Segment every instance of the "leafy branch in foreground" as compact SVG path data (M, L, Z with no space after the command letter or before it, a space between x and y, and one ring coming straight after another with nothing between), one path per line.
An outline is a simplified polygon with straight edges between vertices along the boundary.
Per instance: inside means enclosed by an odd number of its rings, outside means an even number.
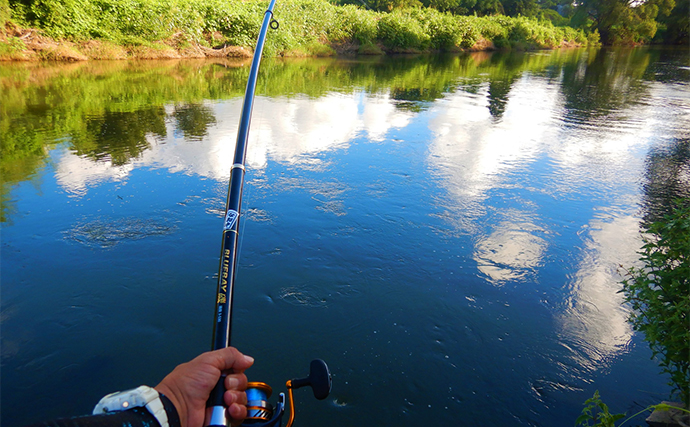
M592 397L585 401L582 413L575 421L575 426L592 427L615 427L615 421L624 417L626 414L611 414L608 407L601 399L597 389Z
M630 303L632 310L629 319L635 330L643 332L655 357L660 357L659 363L663 372L670 375L670 385L674 386L674 391L686 406L690 405L690 205L689 200L677 201L674 211L662 220L646 226L647 236L644 240L640 259L644 265L640 268L633 267L627 270L627 277L622 283L626 302Z
M592 398L585 401L582 413L576 420L575 427L615 427L615 422L625 416L625 414L611 414L606 404L601 399L597 389ZM690 414L689 410L675 406L672 406L666 403L660 403L655 405L651 405L623 420L618 426L622 426L629 421L645 412L658 410L663 411L675 410L684 413Z

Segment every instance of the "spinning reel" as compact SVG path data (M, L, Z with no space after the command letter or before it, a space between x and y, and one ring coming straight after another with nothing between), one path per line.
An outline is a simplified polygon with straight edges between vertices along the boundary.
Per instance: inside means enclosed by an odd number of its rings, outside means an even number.
M280 392L278 401L274 408L268 401L272 393L272 388L264 382L249 382L246 392L248 401L247 406L247 417L241 426L248 427L282 427L282 417L285 411L285 394ZM305 378L288 380L286 384L289 399L290 415L285 427L291 427L294 421L295 413L293 394L293 390L306 386L311 386L315 399L322 400L328 396L331 390L331 376L325 361L316 359L311 362L309 376Z

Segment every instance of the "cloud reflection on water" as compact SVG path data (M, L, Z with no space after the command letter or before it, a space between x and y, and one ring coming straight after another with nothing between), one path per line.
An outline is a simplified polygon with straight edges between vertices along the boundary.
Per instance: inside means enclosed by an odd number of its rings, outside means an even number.
M545 197L558 200L570 197L576 200L593 190L605 200L607 191L614 185L630 186L623 190L623 200L594 201L594 211L597 204L622 203L635 206L637 196L634 184L642 161L636 147L646 144L636 120L625 122L575 123L565 127L561 119L567 109L556 85L546 79L524 77L515 83L507 97L506 109L500 121L494 123L486 107L490 97L488 90L473 94L458 92L436 104L430 126L435 138L430 145L430 167L448 193L443 205L456 228L475 237L473 256L479 272L495 285L524 283L529 286L558 288L562 296L565 290L567 310L553 313L561 329L559 340L574 348L577 366L592 367L624 350L632 335L620 294L616 268L619 264L630 265L636 260L638 219L628 213L613 213L607 218L596 217L582 231L571 221L584 213L552 212L538 201ZM566 253L576 272L563 283L539 283L548 279L539 271L550 262L559 262L550 253L555 251ZM577 234L564 242L584 241L583 249L570 247L548 248L557 241L551 235Z
M506 215L507 219L495 225L489 235L481 237L475 245L473 257L477 263L479 271L487 276L488 280L495 284L504 284L510 281L518 280L524 282L534 278L538 268L542 265L542 260L547 248L547 241L538 235L543 230L534 224L523 212L516 212L511 215Z
M628 311L623 305L623 296L617 293L621 277L618 270L619 265L634 265L637 259L636 250L640 245L638 230L639 218L626 213L617 213L613 215L600 216L591 220L589 225L585 228L585 246L580 253L581 260L571 286L572 290L565 304L565 310L556 317L563 331L563 340L570 344L569 348L575 348L580 366L592 369L607 365L607 360L626 349L632 336L632 329L627 321Z
M303 97L291 98L274 98L256 97L247 155L247 166L255 170L261 170L267 166L269 159L278 162L307 165L317 160L313 155L339 147L344 147L360 134L373 141L381 141L390 129L405 127L414 115L396 108L389 95L365 96L360 93L344 94L332 93L316 99ZM59 156L57 173L59 183L65 191L82 196L87 187L101 182L125 180L132 170L139 167L162 167L174 172L184 172L222 181L228 179L233 160L234 148L242 105L241 98L205 106L213 108L217 122L208 127L203 142L186 138L182 132L176 132L174 120L167 120L167 137L162 140L151 135L146 135L151 147L126 166L116 167L106 160L97 163L65 150ZM172 117L175 111L172 106L167 106L166 113Z
M460 208L453 216L460 219L457 227L473 229L472 217L483 210L482 202L488 197L491 190L510 184L506 176L513 171L530 163L543 151L543 145L553 136L553 110L557 111L561 105L557 85L552 85L544 80L525 77L513 84L503 116L497 123L488 110L490 94L486 86L477 94L471 94L460 91L447 97L433 108L433 117L428 124L435 137L430 144L430 167L435 175L440 178L440 185L447 189L451 198L459 203L451 203L447 208L454 211ZM473 212L468 218L467 211Z

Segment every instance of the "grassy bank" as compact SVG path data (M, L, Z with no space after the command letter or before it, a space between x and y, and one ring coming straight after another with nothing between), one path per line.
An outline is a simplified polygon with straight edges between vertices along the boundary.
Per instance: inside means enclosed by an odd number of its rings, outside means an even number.
M0 57L7 59L22 59L27 48L37 52L37 59L61 59L71 49L75 58L169 57L240 56L248 55L255 42L266 5L263 1L177 0L11 0L0 0L8 5L3 16L10 16L0 51ZM273 56L315 56L347 52L366 54L477 50L496 48L533 49L590 44L598 42L598 37L587 37L582 31L567 27L556 27L550 22L527 18L456 16L429 9L410 9L384 13L366 10L352 5L336 6L324 0L285 0L277 3L274 14L280 23L280 29L271 33L266 44L266 54ZM43 50L37 45L60 42L64 52ZM29 34L25 28L38 29Z

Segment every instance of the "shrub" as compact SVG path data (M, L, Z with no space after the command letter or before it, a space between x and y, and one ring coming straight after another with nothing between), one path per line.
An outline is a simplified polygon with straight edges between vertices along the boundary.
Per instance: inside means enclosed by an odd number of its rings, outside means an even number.
M461 16L456 17L458 45L464 48L470 48L476 44L482 36L482 34L476 18Z
M344 33L344 38L349 38L354 40L363 45L371 44L376 40L377 34L377 23L376 19L378 15L377 13L363 10L353 5L346 5L336 10L340 17L341 26Z
M589 46L597 46L601 45L601 38L599 33L597 29L596 29L592 32L587 34L586 38L588 47Z
M509 32L512 28L512 23L509 19L503 22L499 22L495 17L480 17L482 18L474 18L479 26L480 34L485 38L494 42L497 46L502 43L503 40L507 41Z
M690 305L690 204L687 199L684 203L678 202L674 211L663 220L646 226L645 242L640 253L643 267L627 269L628 278L622 282L625 299L630 304L632 309L629 320L636 331L642 331L653 352L653 357L660 356L660 364L663 372L669 374L671 379L670 384L686 405L690 404Z
M0 0L0 29L4 29L6 23L10 18L11 14L8 0Z
M391 13L372 12L353 5L337 7L325 0L287 0L276 3L274 16L280 23L280 30L271 32L271 36L266 39L265 54L269 56L294 53L303 55L309 53L326 54L330 49L317 46L354 40L367 52L377 51L381 42L394 51L452 50L457 47L470 48L483 36L499 47L556 47L567 37L585 41L584 33L568 28L556 28L547 21L540 22L522 17L512 18L504 16L479 17L473 16L455 16L432 9L396 9ZM23 26L33 26L43 30L48 36L75 40L98 39L130 46L170 40L201 43L227 44L254 48L266 7L265 0L248 0L233 2L225 0L0 0L0 23L10 19ZM596 33L589 44L599 39Z
M557 11L550 9L543 9L541 12L541 17L543 20L547 20L556 26L563 27L568 25L569 19L560 15Z
M41 27L46 29L46 33L50 36L57 38L69 38L86 39L97 27L96 15L97 10L89 0L38 0L31 3L26 12L29 17L28 24L33 25L40 23Z
M601 399L598 390L594 393L593 397L585 401L582 413L575 421L575 426L590 427L615 427L615 421L624 417L624 414L611 414L608 407Z
M441 13L434 9L421 9L413 12L412 16L417 18L423 26L426 33L429 37L430 46L435 49L446 50L452 49L458 45L458 21L451 15L447 13Z
M213 0L203 3L199 6L201 18L203 23L203 31L208 33L219 32L223 37L225 42L232 45L247 47L253 47L258 36L262 20L264 10L256 2L246 3L227 3Z
M26 46L22 40L16 37L8 37L4 42L0 42L0 60L14 59L20 57L21 57L21 52L26 49Z
M384 14L378 23L378 38L382 40L386 46L396 49L415 49L420 50L426 48L430 42L430 37L424 30L418 21L405 12L396 11L390 13Z

